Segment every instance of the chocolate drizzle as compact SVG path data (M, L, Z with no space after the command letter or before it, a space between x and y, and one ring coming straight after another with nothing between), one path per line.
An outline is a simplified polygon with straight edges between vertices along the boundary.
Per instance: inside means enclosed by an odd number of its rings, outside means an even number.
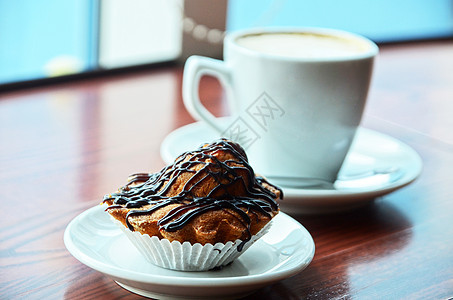
M250 229L251 221L247 212L252 213L258 212L272 218L272 212L278 210L278 205L275 200L276 194L264 187L263 183L270 185L263 177L255 177L254 171L248 163L247 157L243 149L237 144L224 139L205 145L194 151L185 152L177 158L173 164L166 167L157 173L138 173L130 176L127 184L117 192L104 197L104 201L114 203L106 209L121 208L131 209L126 216L126 224L130 230L135 231L129 220L130 217L149 214L165 206L172 204L183 204L171 210L158 223L159 228L169 232L176 231L180 229L197 216L211 210L230 209L239 215L238 219L247 229L248 238L237 247L240 252L244 245L251 237ZM193 173L177 195L168 196L173 190L179 176L188 172ZM200 197L200 190L209 182L216 182L215 186ZM219 151L229 154L230 159L222 161L217 158ZM282 198L282 190L272 186L280 192Z

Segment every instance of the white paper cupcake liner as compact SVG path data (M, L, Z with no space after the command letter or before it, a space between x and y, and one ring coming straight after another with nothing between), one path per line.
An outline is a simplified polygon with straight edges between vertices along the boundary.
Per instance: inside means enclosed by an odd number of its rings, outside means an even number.
M174 270L187 271L204 271L225 266L231 263L241 255L257 240L270 230L272 220L261 229L257 234L252 236L250 241L246 242L241 251L238 251L238 246L243 242L239 239L233 242L210 244L202 245L198 243L193 245L188 242L181 243L177 241L170 242L168 239L159 239L158 237L131 231L116 219L112 218L133 244L148 261L160 267Z

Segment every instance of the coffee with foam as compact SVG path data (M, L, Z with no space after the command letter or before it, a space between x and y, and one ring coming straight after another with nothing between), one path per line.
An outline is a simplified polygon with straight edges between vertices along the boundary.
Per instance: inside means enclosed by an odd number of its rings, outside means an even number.
M356 56L370 51L370 46L361 40L353 37L342 37L325 34L313 33L264 33L260 34L251 34L239 37L236 41L237 44L247 49L267 54L281 56L296 58L314 59L321 58L344 58Z

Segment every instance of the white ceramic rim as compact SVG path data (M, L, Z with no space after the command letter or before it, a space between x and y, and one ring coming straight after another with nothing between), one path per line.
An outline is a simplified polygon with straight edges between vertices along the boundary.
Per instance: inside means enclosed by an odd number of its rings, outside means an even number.
M367 128L359 127L361 131L369 135L372 135L380 137L398 145L402 151L406 154L406 160L411 162L411 165L405 169L405 173L402 177L395 181L382 186L353 189L336 189L332 190L324 189L299 189L284 187L285 195L296 198L303 195L315 198L319 197L323 198L327 196L344 196L349 197L362 194L377 195L382 195L388 192L394 191L395 189L404 187L416 180L421 173L423 168L423 163L421 158L415 150L406 144L390 136Z
M405 173L402 177L394 182L381 186L375 186L359 189L347 189L341 190L335 189L331 190L323 189L305 189L283 188L284 194L284 201L292 204L297 202L300 206L304 206L308 202L316 200L317 206L321 207L327 204L331 206L332 201L337 201L338 205L342 205L345 202L355 202L365 200L386 194L401 188L415 181L422 171L423 167L423 163L421 158L415 150L408 145L397 139L386 134L370 129L359 126L358 130L367 135L376 136L397 144L403 152L407 154L407 160L411 162L410 169L404 169ZM166 136L161 145L160 151L162 159L167 163L174 160L172 153L168 151L173 145L173 141L186 134L188 130L195 131L198 127L208 126L202 122L195 122L176 129ZM212 138L218 138L215 132L211 134L216 136ZM227 116L220 119L229 120ZM354 146L350 149L354 150Z
M315 245L313 239L308 231L297 221L282 212L278 214L295 223L302 232L305 237L309 239L310 247L305 256L299 257L299 262L293 266L282 270L267 273L235 277L201 278L190 277L166 276L151 274L145 274L124 269L101 262L82 252L75 244L71 235L71 228L76 225L78 218L82 218L87 215L93 213L93 210L104 210L106 207L98 206L89 209L83 212L72 220L66 228L64 235L64 243L69 252L78 260L89 267L120 281L133 281L162 286L179 286L202 287L208 285L213 285L221 287L265 284L269 282L275 282L296 274L307 267L311 262L314 256L315 250ZM170 277L171 282L167 281Z
M305 62L303 63L318 62L331 62L352 61L369 59L373 58L378 54L379 50L378 46L371 40L361 35L342 30L318 27L262 27L258 28L245 29L229 32L226 36L224 41L225 53L228 46L232 50L251 56L257 56L268 59L275 59L284 61ZM235 40L242 36L260 34L264 34L266 33L309 33L327 35L331 35L359 41L367 44L370 50L356 55L337 57L323 57L315 58L289 57L276 55L254 51L238 45Z

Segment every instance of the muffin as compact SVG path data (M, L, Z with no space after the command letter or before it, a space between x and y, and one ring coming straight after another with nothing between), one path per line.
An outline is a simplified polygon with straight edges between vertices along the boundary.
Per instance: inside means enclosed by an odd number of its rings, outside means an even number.
M272 219L279 211L277 199L282 197L282 191L268 182L262 177L256 176L242 147L238 144L225 139L221 139L212 143L203 145L196 150L183 153L174 162L157 173L140 173L131 175L127 183L116 192L105 196L103 202L109 205L106 210L116 221L133 243L149 261L162 267L179 270L199 271L222 267L240 256L252 243L266 232Z

